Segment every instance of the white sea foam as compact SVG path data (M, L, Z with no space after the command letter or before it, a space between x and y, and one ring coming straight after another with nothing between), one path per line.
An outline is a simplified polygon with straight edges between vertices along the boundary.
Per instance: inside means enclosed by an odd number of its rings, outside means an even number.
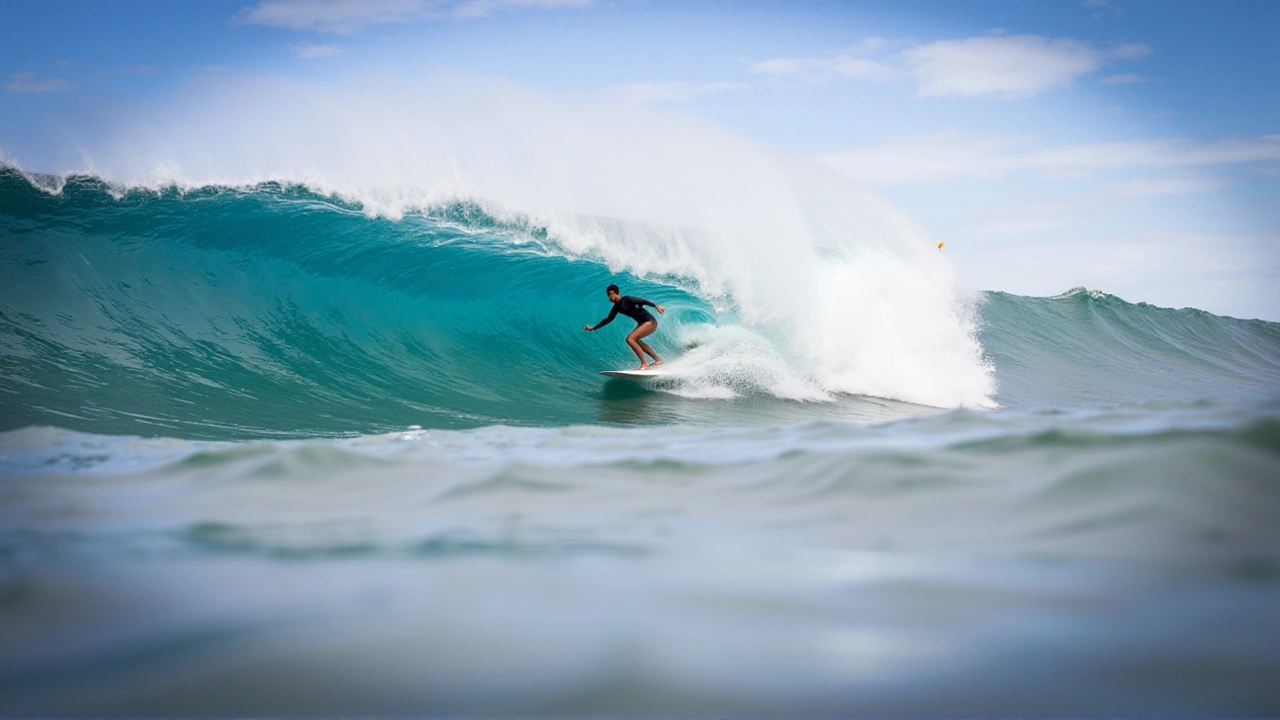
M103 137L86 139L58 171L91 171L111 181L134 185L246 185L266 181L297 182L362 203L368 214L397 218L409 211L459 199L477 200L499 217L523 217L545 226L555 250L605 263L613 270L675 281L734 314L744 333L723 333L687 357L690 373L677 391L704 397L725 396L749 387L792 399L825 400L835 393L859 393L943 407L991 407L995 378L976 339L970 310L956 289L951 268L912 222L881 199L805 159L769 152L721 129L690 118L618 103L606 97L548 97L505 83L467 79L317 84L262 78L226 78L202 83L152 109L120 120Z
M676 329L677 341L687 349L679 359L668 364L663 379L654 383L654 388L690 398L709 399L728 399L745 395L768 395L798 401L831 401L832 394L777 348L777 343L751 329L736 325L722 326L692 325Z

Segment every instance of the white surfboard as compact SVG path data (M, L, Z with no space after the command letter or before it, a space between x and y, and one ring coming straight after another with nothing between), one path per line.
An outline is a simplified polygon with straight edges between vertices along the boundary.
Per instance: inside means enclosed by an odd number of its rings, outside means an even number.
M600 374L610 377L617 378L638 380L649 379L656 377L660 377L663 373L659 370L652 369L648 370L612 370L600 371Z

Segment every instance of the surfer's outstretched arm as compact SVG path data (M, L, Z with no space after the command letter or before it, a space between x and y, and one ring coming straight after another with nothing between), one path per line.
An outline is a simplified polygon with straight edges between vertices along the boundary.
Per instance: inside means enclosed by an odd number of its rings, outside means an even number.
M618 308L616 303L607 317L603 319L593 326L584 326L584 331L594 331L606 325L614 320L618 312Z

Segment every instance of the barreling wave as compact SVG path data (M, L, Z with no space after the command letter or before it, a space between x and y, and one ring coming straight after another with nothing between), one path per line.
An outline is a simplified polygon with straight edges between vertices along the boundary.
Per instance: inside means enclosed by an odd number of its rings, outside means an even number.
M398 221L368 218L356 208L297 187L265 186L246 191L212 187L184 193L116 192L95 178L71 178L58 196L47 196L8 172L3 178L4 296L0 323L6 384L4 422L7 428L38 423L132 432L205 436L351 433L416 424L443 427L588 421L592 416L572 410L584 397L606 346L576 329L597 319L608 269L549 254L537 229L503 225L473 206L457 205ZM675 305L675 324L708 317L705 303L676 289L633 280L629 288Z
M372 215L363 206L301 186L119 188L92 176L29 179L15 169L0 169L0 369L5 377L0 430L50 424L89 432L193 437L306 436L378 432L414 424L441 428L678 420L736 424L780 417L752 401L761 400L792 406L791 419L825 417L852 396L897 416L918 412L902 402L941 407L990 404L991 378L965 307L920 312L921 326L872 304L840 300L855 278L888 269L884 256L832 251L819 266L809 296L815 304L810 323L752 313L699 257L644 242L662 233L619 221L592 220L588 230L618 242L594 245L567 231L473 202L440 203L394 219ZM1105 400L1229 397L1277 387L1280 332L1275 324L1153 308L1084 292L1050 300L991 293L984 299L981 338L1000 373L1002 404L1075 405ZM606 402L639 391L602 385L594 371L634 361L618 337L580 332L607 311L601 289L612 281L668 307L655 347L678 360L658 393L689 400L671 417Z

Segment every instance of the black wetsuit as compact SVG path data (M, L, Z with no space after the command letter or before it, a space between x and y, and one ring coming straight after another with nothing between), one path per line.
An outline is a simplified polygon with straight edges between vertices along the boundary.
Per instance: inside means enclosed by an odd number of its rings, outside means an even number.
M645 299L630 296L622 296L614 305L609 315L594 326L593 330L598 329L611 322L619 312L636 321L638 326L648 322L657 320L645 308L645 306L657 307L654 303Z

